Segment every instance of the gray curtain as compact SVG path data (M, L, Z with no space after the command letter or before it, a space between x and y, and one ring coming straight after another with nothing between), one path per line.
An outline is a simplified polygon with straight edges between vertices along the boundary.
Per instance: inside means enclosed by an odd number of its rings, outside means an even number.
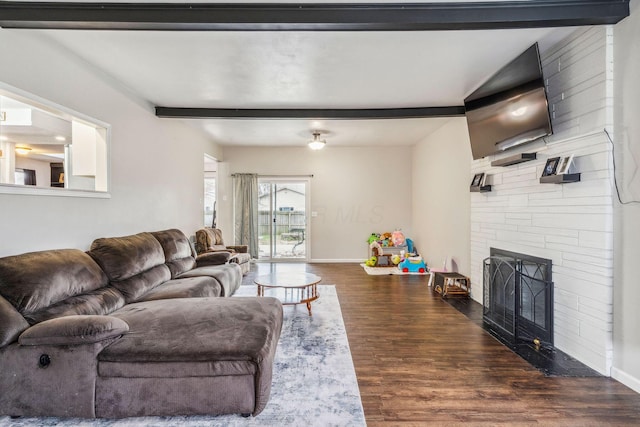
M248 245L249 252L253 258L258 258L259 253L258 240L258 178L257 174L234 174L234 213L235 235L235 244Z

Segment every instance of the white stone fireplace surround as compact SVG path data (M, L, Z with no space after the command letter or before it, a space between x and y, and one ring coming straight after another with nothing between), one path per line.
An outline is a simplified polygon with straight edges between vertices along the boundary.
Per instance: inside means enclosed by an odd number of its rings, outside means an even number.
M472 162L472 174L483 172L489 175L487 183L492 185L492 191L487 193L471 193L471 280L474 287L473 298L482 303L483 259L487 258L491 247L551 259L554 285L554 343L556 348L572 356L602 374L609 376L612 364L613 287L613 190L611 170L611 146L606 131L613 130L612 29L607 27L591 27L577 32L550 49L542 52L543 67L554 131L554 135L546 139L505 153ZM581 182L566 184L540 184L539 180L547 158L574 154L575 170L581 173ZM521 152L537 152L537 160L506 167L491 167L491 161L510 156Z

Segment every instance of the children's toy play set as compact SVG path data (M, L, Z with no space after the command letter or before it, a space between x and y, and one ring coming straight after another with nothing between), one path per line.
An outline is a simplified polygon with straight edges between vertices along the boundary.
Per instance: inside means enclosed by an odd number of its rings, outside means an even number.
M372 233L368 240L371 255L369 259L365 260L365 265L371 267L384 267L397 266L402 271L407 273L411 272L426 273L428 269L423 259L417 252L412 240L405 237L401 230L395 230L394 232L376 233Z

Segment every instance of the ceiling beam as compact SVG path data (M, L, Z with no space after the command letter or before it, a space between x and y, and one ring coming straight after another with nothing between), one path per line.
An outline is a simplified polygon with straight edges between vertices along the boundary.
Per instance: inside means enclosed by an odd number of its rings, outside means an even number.
M629 0L557 0L408 3L261 3L129 3L93 2L25 2L0 0L0 26L4 28L104 30L245 31L411 31L500 29L615 24L629 15Z
M218 119L311 119L344 120L391 119L416 118L451 117L464 116L464 106L454 106L452 107L391 108L371 109L241 109L219 108L188 108L156 107L156 116L164 118Z

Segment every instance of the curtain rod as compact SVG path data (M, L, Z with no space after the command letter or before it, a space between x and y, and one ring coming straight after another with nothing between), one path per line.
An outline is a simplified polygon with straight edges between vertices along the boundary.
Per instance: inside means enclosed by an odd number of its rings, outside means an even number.
M307 177L312 178L315 176L313 174L305 175L264 175L258 174L257 176L261 178L303 178ZM232 178L237 176L241 174L238 173L234 173L230 175Z

